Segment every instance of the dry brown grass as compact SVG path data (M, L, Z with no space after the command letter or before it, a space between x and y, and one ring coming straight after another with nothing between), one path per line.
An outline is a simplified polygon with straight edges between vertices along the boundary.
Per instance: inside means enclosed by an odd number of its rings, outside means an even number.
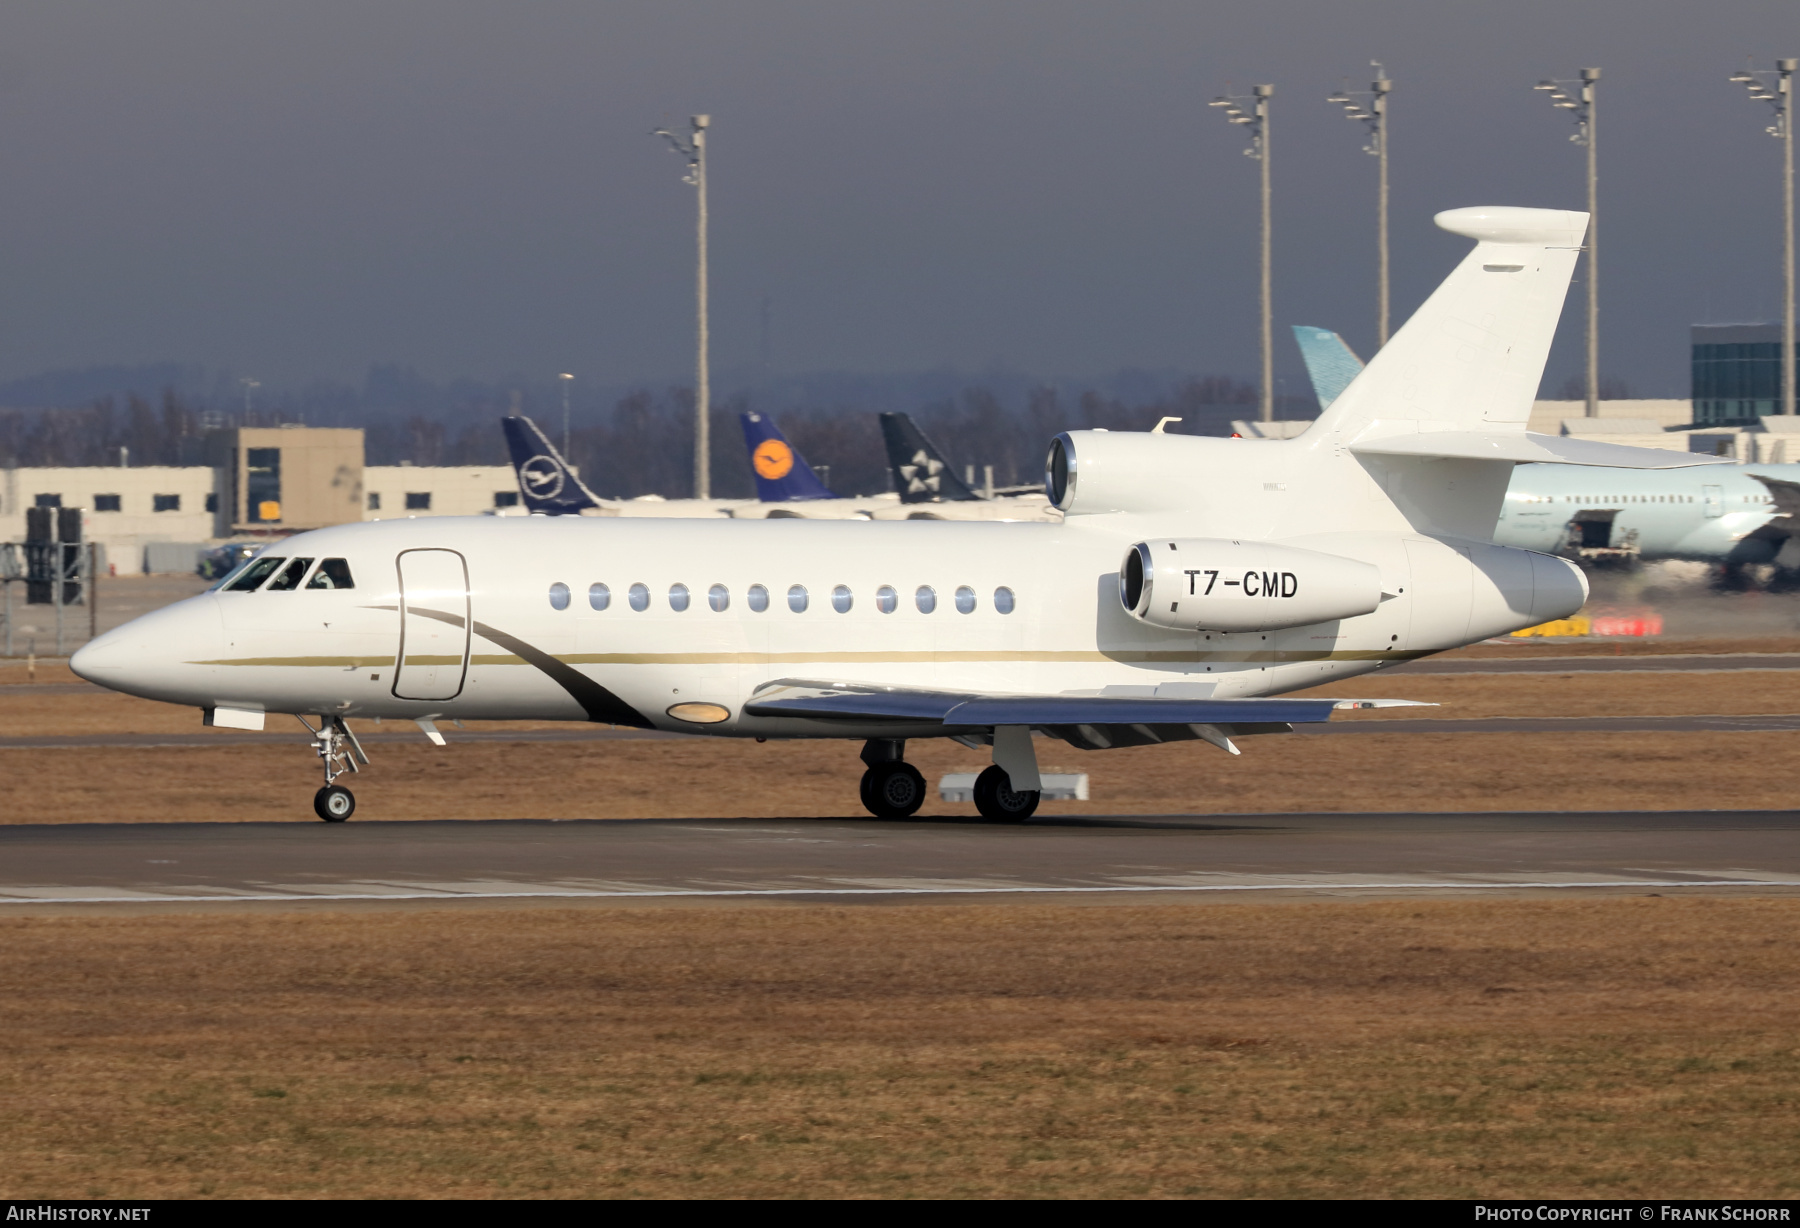
M1239 759L1197 742L1085 754L1055 743L1039 743L1045 769L1090 772L1091 802L1044 802L1041 814L1680 809L1790 809L1800 764L1800 740L1788 733L1572 734L1277 736L1246 738ZM860 816L855 783L862 768L852 743L688 740L545 744L454 744L440 751L421 741L373 748L374 768L352 779L361 820ZM316 764L305 744L176 750L122 749L0 752L0 771L17 783L0 823L219 821L312 821L310 797L319 784ZM944 772L981 770L988 755L934 739L911 744L907 754L933 784ZM920 815L973 815L972 806L937 802L934 794ZM1755 763L1755 771L1732 771L1737 763Z
M25 919L0 920L0 1146L0 1197L368 1196L1002 1196L1793 1197L1800 1083L1793 1004L1800 900L1614 898L1239 905L621 909Z

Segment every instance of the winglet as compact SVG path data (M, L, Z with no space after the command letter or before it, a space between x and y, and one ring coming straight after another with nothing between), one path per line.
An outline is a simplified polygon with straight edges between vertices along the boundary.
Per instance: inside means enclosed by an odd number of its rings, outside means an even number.
M937 448L907 414L899 412L883 412L879 417L895 487L903 503L917 503L976 500L980 498L956 473Z
M827 487L771 420L756 412L744 412L739 415L759 498L763 502L786 502L841 498Z
M588 489L532 420L522 416L508 416L501 420L525 506L529 512L552 515L576 515L586 508L600 507L602 501Z

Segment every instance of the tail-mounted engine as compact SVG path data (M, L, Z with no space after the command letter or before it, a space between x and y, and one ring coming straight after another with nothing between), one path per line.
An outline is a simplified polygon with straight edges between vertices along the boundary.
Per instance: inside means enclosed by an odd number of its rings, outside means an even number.
M1355 560L1291 546L1217 539L1155 539L1138 543L1129 549L1120 567L1120 597L1124 608L1141 621L1170 629L1230 632L1273 630L1359 616L1374 611L1383 599L1380 571L1375 566Z

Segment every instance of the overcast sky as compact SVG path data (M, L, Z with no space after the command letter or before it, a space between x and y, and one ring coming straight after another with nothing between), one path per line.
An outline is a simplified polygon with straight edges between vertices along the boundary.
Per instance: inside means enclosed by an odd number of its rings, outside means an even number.
M1392 75L1394 310L1403 319L1457 258L1460 242L1430 226L1436 210L1481 203L1582 207L1582 153L1534 81L1601 66L1602 366L1648 395L1687 395L1687 325L1772 317L1779 311L1779 144L1764 134L1768 110L1725 79L1747 56L1800 55L1800 5L1758 0L1274 2L692 2L139 0L136 4L17 0L0 10L0 379L98 363L196 362L277 383L359 378L370 362L410 363L435 379L572 372L597 382L682 379L691 361L693 191L652 128L711 113L715 353L720 367L751 372L762 359L761 304L769 302L769 361L776 372L1002 368L1068 378L1132 367L1255 374L1256 166L1210 99L1231 84L1274 83L1275 320L1339 328L1365 356L1374 339L1374 160L1361 152L1361 130L1323 100L1344 80L1366 88L1371 57ZM1569 311L1550 382L1579 369L1578 311ZM1303 379L1285 340L1280 375Z

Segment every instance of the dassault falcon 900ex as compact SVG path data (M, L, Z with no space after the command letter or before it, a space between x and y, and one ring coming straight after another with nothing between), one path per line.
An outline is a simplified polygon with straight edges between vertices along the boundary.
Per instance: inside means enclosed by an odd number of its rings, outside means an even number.
M1578 212L1474 207L1439 214L1438 225L1476 241L1473 250L1303 438L1270 443L1141 432L1070 431L1051 442L1046 483L1064 523L664 520L567 517L406 519L306 531L271 546L209 592L143 617L95 640L72 659L78 675L118 691L201 708L209 725L260 729L268 714L295 715L311 729L326 778L314 806L327 821L349 818L355 801L337 778L366 764L348 718L410 719L439 743L438 722L459 719L588 721L716 736L853 739L863 743L862 802L879 817L907 816L924 800L924 779L903 757L908 739L945 736L993 750L974 792L988 818L1022 820L1039 800L1034 731L1092 750L1198 738L1235 753L1234 740L1384 700L1271 698L1576 612L1587 595L1581 572L1563 559L1493 544L1492 534L1513 465L1533 461L1658 468L1709 462L1707 457L1527 434L1525 426L1588 217Z

